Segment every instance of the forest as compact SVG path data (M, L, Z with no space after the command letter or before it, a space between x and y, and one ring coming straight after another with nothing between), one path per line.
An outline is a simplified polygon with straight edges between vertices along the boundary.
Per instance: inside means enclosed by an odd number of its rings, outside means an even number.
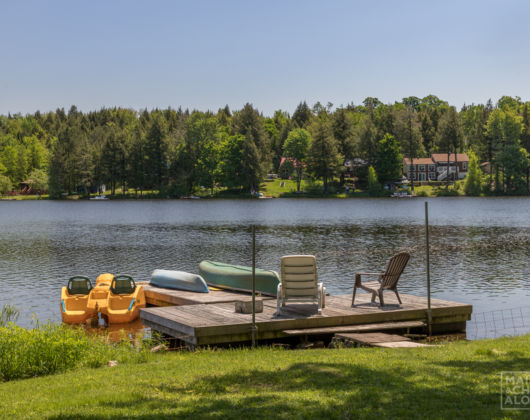
M102 184L113 194L117 191L133 191L140 196L145 191L155 191L162 197L188 196L201 189L212 192L222 190L244 193L259 191L261 183L268 173L278 173L282 157L286 157L294 180L311 179L320 181L324 195L330 184L344 185L345 161L363 162L357 173L359 186L375 192L382 182L401 176L403 158L417 159L435 153L468 153L471 158L469 176L474 178L466 190L469 195L492 194L529 194L530 104L517 97L504 96L495 103L465 105L459 110L433 95L422 98L411 96L393 104L385 104L373 97L366 98L361 104L342 106L300 103L292 114L278 109L272 116L265 116L250 103L233 112L227 105L216 112L178 109L135 110L124 108L106 108L85 113L72 106L67 112L62 108L52 112L0 116L0 194L19 188L20 182L30 182L35 191L49 191L50 197L59 198L74 193L97 192ZM480 171L479 163L489 162L487 172Z

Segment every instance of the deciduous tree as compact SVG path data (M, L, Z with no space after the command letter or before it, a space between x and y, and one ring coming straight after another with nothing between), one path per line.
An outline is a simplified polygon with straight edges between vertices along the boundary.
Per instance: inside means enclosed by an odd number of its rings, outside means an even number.
M297 191L300 191L300 186L304 168L306 164L309 150L311 146L311 141L312 141L310 133L304 129L297 128L290 132L284 145L284 156L291 159L297 174Z

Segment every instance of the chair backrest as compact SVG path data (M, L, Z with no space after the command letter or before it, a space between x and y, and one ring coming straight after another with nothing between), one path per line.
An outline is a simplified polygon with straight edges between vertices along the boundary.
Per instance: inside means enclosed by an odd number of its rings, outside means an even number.
M385 271L382 275L382 284L383 288L387 289L391 289L395 287L406 265L410 258L410 254L406 252L402 252L395 255L391 258Z
M91 281L88 277L82 276L74 276L69 279L67 287L68 294L73 295L88 295L92 287Z
M316 258L311 255L290 255L281 257L281 276L282 288L286 297L307 297L318 296L318 285Z
M113 278L110 288L111 293L116 294L131 294L135 291L136 285L132 277L128 275L118 275Z

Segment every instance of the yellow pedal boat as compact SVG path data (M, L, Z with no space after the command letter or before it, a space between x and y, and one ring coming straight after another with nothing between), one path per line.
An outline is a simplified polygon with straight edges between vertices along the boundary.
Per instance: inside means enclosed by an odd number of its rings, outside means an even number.
M139 317L139 309L146 307L146 301L144 291L142 286L137 286L131 276L127 275L117 275L112 281L109 290L108 302L106 310L109 324L118 324L131 322Z
M61 292L61 314L63 323L74 324L83 323L97 315L97 313L91 305L89 305L90 293L93 288L90 279L84 276L74 276L69 279L67 286L62 287Z
M146 302L143 287L136 285L132 277L127 275L121 275L115 276L109 273L103 273L96 280L96 284L93 288L90 280L84 276L75 276L70 279L67 286L63 287L61 293L61 313L63 322L71 324L83 323L95 317L100 313L108 324L128 323L138 318L140 308L146 307Z

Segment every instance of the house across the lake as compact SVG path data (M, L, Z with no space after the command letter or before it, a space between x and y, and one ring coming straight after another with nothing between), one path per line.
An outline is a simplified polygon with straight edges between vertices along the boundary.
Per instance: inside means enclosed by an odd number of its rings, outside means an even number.
M290 179L292 172L300 166L304 168L306 167L306 164L302 162L299 162L295 159L288 157L282 157L279 168L279 172L280 178L285 179Z
M463 179L467 176L469 161L468 155L464 153L450 154L448 159L447 153L434 153L428 158L417 158L412 161L408 158L404 158L403 163L403 171L409 180L420 181L444 181L449 177L450 180Z

